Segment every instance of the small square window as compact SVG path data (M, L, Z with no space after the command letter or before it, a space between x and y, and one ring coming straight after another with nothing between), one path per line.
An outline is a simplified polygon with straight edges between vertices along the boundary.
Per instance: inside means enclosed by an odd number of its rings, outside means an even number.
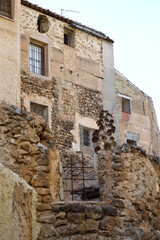
M48 122L48 107L46 106L31 102L30 107L30 111L37 114L37 115L41 116L46 120L44 121Z
M130 99L122 97L122 112L127 113L131 113L130 104Z
M74 47L74 31L70 30L71 29L64 28L64 44L69 46Z
M137 142L134 140L127 139L127 144L134 146L137 146Z
M0 14L6 17L11 18L12 18L12 10L13 0L0 0Z
M45 67L44 50L44 46L41 46L34 43L30 43L30 72L35 73L41 75L45 75Z

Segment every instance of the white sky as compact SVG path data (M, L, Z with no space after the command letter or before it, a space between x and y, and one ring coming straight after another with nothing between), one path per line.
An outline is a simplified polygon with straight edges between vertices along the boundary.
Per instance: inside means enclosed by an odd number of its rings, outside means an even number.
M159 62L160 54L160 0L82 0L78 1L72 0L28 0L31 2L37 4L42 7L48 9L61 15L61 9L78 11L81 13L63 12L64 16L79 22L95 29L103 32L108 36L115 41L114 46L114 54L115 68L118 70L144 92L150 96L153 100L157 115L157 117L160 127L160 89L159 76L160 60Z

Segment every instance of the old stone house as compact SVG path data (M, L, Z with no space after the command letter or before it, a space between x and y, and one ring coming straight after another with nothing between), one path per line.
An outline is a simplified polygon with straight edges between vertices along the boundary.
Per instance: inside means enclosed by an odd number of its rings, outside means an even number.
M150 97L150 113L145 119L149 124L145 128L149 130L143 130L143 122L137 118L132 119L136 125L140 123L138 132L133 129L129 129L126 125L127 121L121 118L120 102L116 102L117 97L116 90L118 85L118 93L130 97L131 94L127 93L128 89L124 87L124 81L120 81L117 72L115 76L113 49L113 41L102 33L32 4L25 0L20 2L21 1L2 1L1 18L1 66L0 71L2 79L0 93L0 100L16 105L29 112L32 111L44 117L56 135L55 140L57 147L77 151L81 151L93 154L93 148L91 138L93 130L97 128L96 122L102 108L107 109L115 116L116 131L115 136L116 140L120 145L127 141L128 134L126 138L127 130L139 135L137 143L149 153L158 155L157 144L158 146L158 128L155 115L152 118L151 113L155 111ZM143 103L143 93L139 97Z
M103 135L107 135L105 129L109 122L110 127L115 130L114 136L108 135L112 145L114 137L119 145L125 142L142 147L151 155L158 155L158 128L153 105L151 99L134 86L114 69L113 40L98 31L68 19L23 0L1 0L0 5L0 50L1 54L0 71L1 78L0 101L4 101L9 105L0 107L0 163L0 183L2 187L0 198L2 209L0 213L1 228L0 237L6 239L113 239L124 239L128 236L133 236L133 231L137 231L137 239L147 236L159 236L158 212L159 196L159 167L152 157L153 165L144 152L139 148L121 148L112 152L103 148L98 155L94 151L96 143L91 142L93 131L101 125ZM92 203L70 203L71 200L92 200ZM106 146L102 135L100 146ZM99 125L97 124L100 114L102 118ZM6 202L10 204L6 214ZM152 202L145 212L144 207ZM136 220L136 224L129 224L133 222L133 216ZM129 181L133 181L130 191ZM110 113L114 115L114 121L111 117ZM67 202L56 203L63 200ZM101 122L106 122L103 127ZM140 200L144 196L144 201Z
M119 72L116 69L115 74L115 81L116 97L118 108L118 112L120 133L120 137L121 143L129 143L140 146L141 148L145 149L147 153L155 156L159 156L160 152L159 151L159 130L155 111L152 99L148 95L143 92Z

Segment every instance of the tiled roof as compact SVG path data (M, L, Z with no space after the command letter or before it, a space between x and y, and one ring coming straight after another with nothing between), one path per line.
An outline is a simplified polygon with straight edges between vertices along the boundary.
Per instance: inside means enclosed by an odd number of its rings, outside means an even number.
M99 38L101 38L109 42L113 43L115 42L103 33L92 28L88 27L70 19L66 18L51 11L47 9L42 8L35 4L33 4L26 0L21 0L21 4L35 10L40 12L41 13L57 19L61 21L65 22L69 24L74 28L76 28L80 30L88 33Z

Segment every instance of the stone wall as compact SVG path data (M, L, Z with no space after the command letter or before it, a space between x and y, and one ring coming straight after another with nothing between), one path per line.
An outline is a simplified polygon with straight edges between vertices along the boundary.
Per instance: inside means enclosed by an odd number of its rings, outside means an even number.
M159 188L160 166L159 159L155 159L151 156L147 156L143 150L128 145L124 145L120 148L118 148L113 151L99 151L99 181L100 185L101 201L97 202L75 202L64 202L54 203L52 206L52 212L54 216L50 222L46 222L39 235L39 239L77 239L93 239L98 240L109 239L124 240L128 239L137 240L146 239L158 240L160 237L160 214L160 193Z
M64 149L69 150L80 151L80 134L79 125L93 129L97 128L96 122L102 107L102 81L103 77L102 66L102 40L86 32L71 28L71 26L65 22L47 15L43 15L48 22L47 32L39 33L37 22L41 13L29 7L24 6L22 2L21 9L21 24L20 28L21 36L21 89L22 105L25 110L30 111L30 102L32 102L48 106L48 120L50 128L54 133L55 137L54 142L55 146L62 151ZM44 76L31 73L29 69L29 46L31 41L44 46L45 54L45 65L47 68L47 74ZM64 28L67 28L74 32L74 44L71 46L64 44Z
M117 239L115 230L119 224L119 220L118 213L115 207L110 206L103 203L76 202L68 202L64 203L57 203L52 206L52 210L55 217L50 224L46 224L47 231L41 231L39 239L51 239L72 240L70 239L77 240L84 239L88 240L107 239Z
M117 239L159 239L160 235L160 213L160 186L159 182L160 174L160 161L151 157L146 155L145 151L128 145L124 145L119 149L113 151L115 152L107 151L109 152L103 151L99 154L99 178L101 198L102 201L107 201L107 203L115 207L117 207L120 219L120 227L117 231Z
M52 77L65 80L89 88L100 91L102 90L102 80L103 76L102 69L102 46L101 39L95 37L90 34L77 30L71 28L69 24L46 15L49 22L49 30L43 34L38 31L38 27L37 22L38 18L41 13L25 6L21 5L21 24L20 28L21 36L21 69L29 73L29 44L31 40L36 41L46 46L47 53L46 62L48 70L46 78L51 80ZM64 28L66 27L74 32L74 47L69 46L64 44Z
M11 200L17 204L15 207L15 212L17 220L15 218L15 228L19 228L18 224L22 217L23 224L25 224L27 228L28 234L26 238L18 238L13 236L11 239L31 239L31 233L29 228L32 221L32 215L29 210L32 204L32 194L33 188L37 194L36 205L36 218L37 224L43 225L44 220L50 221L52 217L51 204L54 201L59 201L60 195L60 184L59 163L60 159L58 151L52 149L53 143L50 131L44 119L34 114L28 114L15 107L4 104L0 106L0 162L7 168L14 172L26 182L26 186L30 185L29 190L20 183L17 186L16 181L11 188L13 194L14 192L14 199L9 195L12 193L8 193L10 182L12 180L4 178L4 185L2 181L3 188L6 188L6 192ZM10 211L7 216L12 217L12 212ZM22 209L19 209L21 205L22 203ZM4 198L4 193L1 200ZM24 213L24 220L23 217L23 211ZM22 229L16 231L22 231ZM23 207L23 202L24 204L24 210ZM24 197L26 201L24 202Z
M37 195L35 190L30 186L24 180L0 163L0 207L1 205L0 212L0 239L8 239L13 240L17 239L30 240L35 240L37 239L40 228L39 224L36 221L36 207Z
M61 176L62 172L59 171L59 165L60 157L58 152L52 149L52 140L49 129L42 117L38 117L34 114L27 114L12 106L3 105L0 109L0 129L1 133L0 138L0 160L7 169L4 175L4 167L1 167L0 180L2 186L1 199L2 205L6 204L4 194L9 197L7 201L10 205L10 211L5 215L5 206L0 214L1 219L5 216L2 226L8 218L12 222L12 206L14 206L15 228L15 234L12 238L13 233L11 229L8 233L11 239L21 238L21 232L24 231L26 238L30 239L31 235L35 236L39 235L37 239L125 239L146 239L158 240L160 236L160 213L160 170L159 159L146 155L146 152L139 148L125 145L120 148L115 148L111 147L113 151L101 149L98 153L98 171L96 175L99 181L100 197L97 202L93 201L75 202L59 202L60 198L60 187L62 183ZM8 172L13 176L18 176L7 180ZM20 177L24 178L18 185L16 180ZM1 235L7 234L3 230ZM33 233L30 229L33 224ZM25 231L23 228L23 224L25 225ZM67 163L66 158L63 162ZM105 130L101 128L100 132ZM10 204L14 201L14 205ZM22 224L19 226L20 221ZM107 146L102 144L101 146ZM37 200L35 198L36 194Z
M54 133L54 137L53 141L56 147L61 150L65 147L65 150L74 148L74 147L78 142L78 147L76 147L76 150L80 151L80 142L79 123L89 128L97 128L96 121L102 108L102 95L100 92L77 85L70 82L58 80L54 78L52 80L48 80L40 79L36 77L31 77L26 73L22 71L21 78L21 83L22 97L23 103L22 108L30 112L30 102L33 102L48 106L49 116L49 125L51 129Z

